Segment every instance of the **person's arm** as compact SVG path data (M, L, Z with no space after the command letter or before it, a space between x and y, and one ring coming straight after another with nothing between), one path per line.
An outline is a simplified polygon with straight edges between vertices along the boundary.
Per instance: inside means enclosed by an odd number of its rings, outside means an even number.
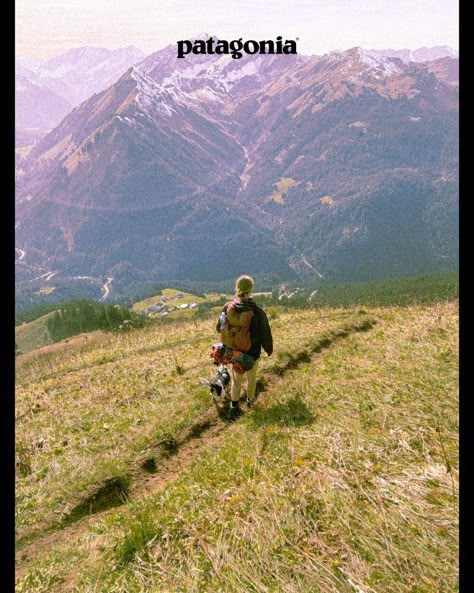
M263 348L269 357L273 352L273 340L270 325L266 314L262 309L261 314L261 343Z

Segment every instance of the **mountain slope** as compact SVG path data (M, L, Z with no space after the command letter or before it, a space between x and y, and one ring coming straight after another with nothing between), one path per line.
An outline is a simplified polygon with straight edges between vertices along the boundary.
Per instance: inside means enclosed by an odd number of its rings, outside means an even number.
M448 58L410 65L395 57L378 57L360 48L307 58L296 56L247 56L239 61L226 56L196 56L191 60L177 62L173 45L131 67L115 84L79 105L29 153L18 189L17 236L19 250L35 254L36 262L63 275L113 276L116 288L160 278L225 279L240 270L256 274L276 274L282 277L356 279L454 269L457 259L457 59ZM19 280L29 280L28 254L19 267Z
M119 584L123 591L208 591L212 593L260 590L312 592L323 583L325 593L359 590L401 593L457 589L458 417L458 304L439 302L431 306L336 309L291 311L273 316L271 323L277 349L272 359L261 359L257 402L235 423L226 422L224 402L214 402L199 378L214 376L207 353L213 337L209 320L150 326L144 330L108 337L101 344L94 339L30 359L19 356L16 399L16 510L18 589L26 593L76 591L111 592Z
M31 139L40 138L44 133L53 128L67 115L72 108L71 103L46 86L35 76L29 78L21 74L16 74L15 81L15 112L16 146L25 146L25 136L28 144L33 143Z
M395 60L373 63L363 50L352 50L309 62L295 74L292 81L285 81L286 103L281 101L280 81L266 88L241 109L242 122L250 112L258 113L244 142L256 147L247 168L248 180L241 198L247 204L259 203L266 216L272 218L282 240L293 241L295 248L306 253L308 257L299 256L294 263L301 272L315 268L326 275L333 274L340 278L353 279L429 271L455 265L457 224L457 90L450 83L446 84L457 61L444 59L436 63L407 67ZM276 190L281 179L292 180L285 197Z
M71 109L90 97L92 94L100 92L112 84L132 65L144 57L143 52L131 46L114 50L89 47L76 48L49 60L16 60L16 125L17 135L20 139L23 133L31 127L41 131L40 137L55 127Z
M34 74L46 86L57 93L74 106L89 98L93 94L103 90L115 82L130 66L144 58L145 54L135 46L130 46L113 50L103 48L87 47L74 48L56 57L50 59L31 62L21 60L17 60L17 68L23 68Z

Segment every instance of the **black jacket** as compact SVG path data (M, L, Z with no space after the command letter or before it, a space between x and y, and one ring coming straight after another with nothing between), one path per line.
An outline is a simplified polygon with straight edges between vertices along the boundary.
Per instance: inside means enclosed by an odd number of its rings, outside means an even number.
M254 312L249 328L251 343L251 348L246 352L255 359L260 358L262 346L269 357L273 351L273 340L271 330L266 313L250 298L242 300L236 298L233 302L237 304L237 309L246 310L250 309ZM218 319L216 326L216 331L220 333L220 324ZM223 308L225 312L229 303L226 303Z

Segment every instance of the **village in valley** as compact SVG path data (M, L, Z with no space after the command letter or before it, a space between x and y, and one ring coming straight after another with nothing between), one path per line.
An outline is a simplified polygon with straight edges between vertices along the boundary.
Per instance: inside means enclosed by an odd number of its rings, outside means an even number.
M189 314L190 311L194 311L204 304L215 303L216 305L224 299L229 301L233 298L231 294L217 293L208 293L203 296L198 296L171 288L165 288L158 294L135 303L131 310L151 318L163 318L169 316L174 317ZM286 285L278 286L278 294L280 299L283 296L291 297L294 294L285 290ZM269 297L273 294L270 292L255 292L254 297Z
M190 303L186 302L183 302L179 304L175 304L176 301L180 301L186 297L183 293L176 293L173 297L169 297L162 295L157 298L160 299L140 312L149 317L153 316L164 317L176 310L194 309L198 308L198 303L194 301Z

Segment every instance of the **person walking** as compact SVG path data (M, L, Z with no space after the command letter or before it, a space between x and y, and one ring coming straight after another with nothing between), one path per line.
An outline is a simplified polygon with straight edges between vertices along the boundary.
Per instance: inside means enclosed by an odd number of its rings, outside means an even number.
M238 349L254 361L252 368L240 374L232 366L231 381L231 402L229 412L229 419L234 420L242 414L239 403L241 388L245 376L247 380L247 405L251 406L255 398L257 373L262 347L269 357L273 354L273 338L269 322L265 311L256 304L252 297L254 282L253 278L247 275L242 275L235 282L235 295L233 300L225 304L217 322L216 330L221 333L221 338L224 345L234 349ZM241 337L234 339L233 333L237 332ZM235 345L240 343L240 347Z

